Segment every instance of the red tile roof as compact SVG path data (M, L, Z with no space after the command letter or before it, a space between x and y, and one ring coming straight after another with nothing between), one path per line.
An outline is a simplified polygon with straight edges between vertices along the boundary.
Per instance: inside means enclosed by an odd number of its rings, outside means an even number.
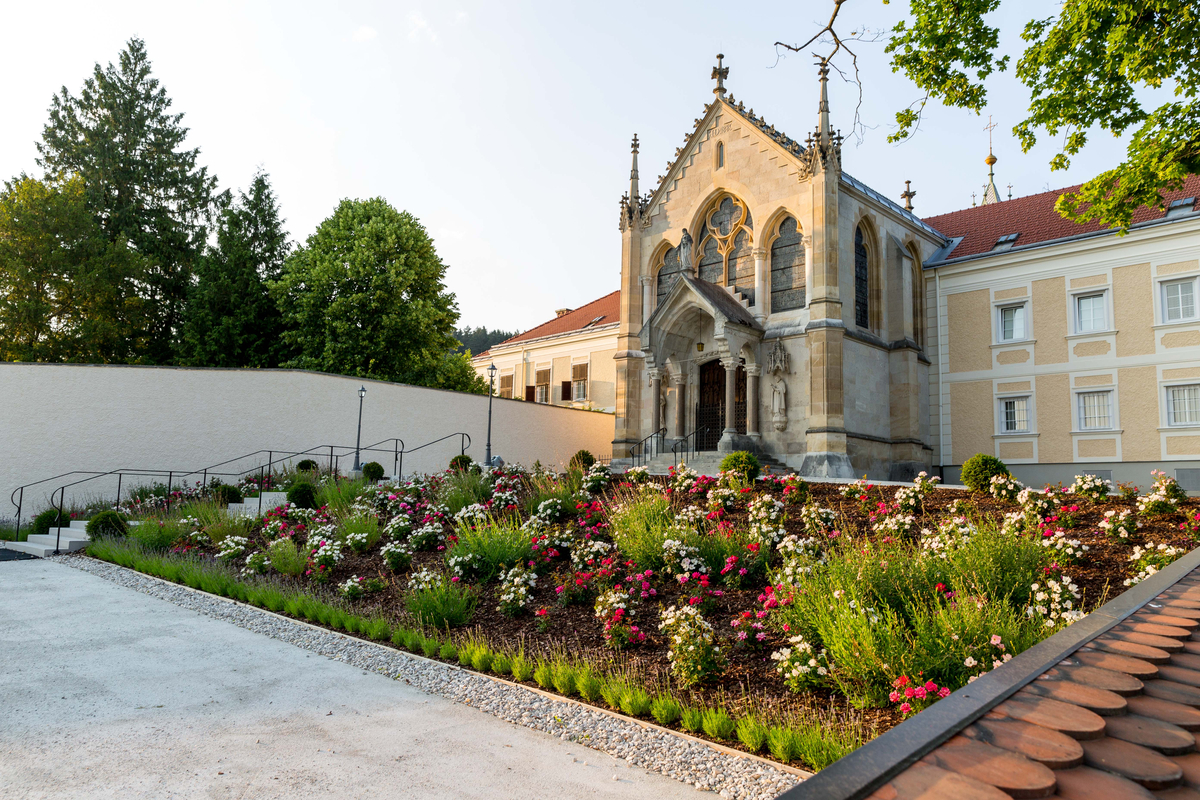
M603 326L620 321L620 291L618 290L493 346L495 348L519 342L579 331L591 325Z
M991 251L1000 237L1015 233L1019 235L1012 249L1032 244L1101 231L1102 226L1094 222L1079 224L1061 217L1053 208L1059 195L1079 189L1078 185L1067 188L961 210L941 215L923 218L925 222L947 237L965 237L945 258L954 259ZM1167 202L1188 197L1200 196L1200 176L1194 175L1186 179L1181 190L1164 194ZM1163 217L1162 209L1141 207L1133 215L1134 224Z

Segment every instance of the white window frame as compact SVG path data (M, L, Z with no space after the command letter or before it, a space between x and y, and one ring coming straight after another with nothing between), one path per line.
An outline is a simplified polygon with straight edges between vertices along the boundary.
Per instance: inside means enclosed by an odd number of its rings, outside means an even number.
M1200 415L1197 416L1196 421L1189 421L1181 422L1176 420L1173 407L1171 400L1172 390L1190 388L1194 387L1200 393L1200 383L1190 382L1188 383L1176 383L1163 386L1163 400L1167 427L1174 428L1191 428L1200 427Z
M996 397L996 406L997 434L1004 436L1027 436L1035 432L1033 397L1032 393L1023 393L1021 394L1004 395ZM1017 430L1007 430L1006 425L1005 403L1018 400L1025 400L1026 429Z
M1094 389L1090 388L1086 391L1075 391L1076 430L1082 432L1111 431L1116 429L1116 417L1115 394L1113 388L1098 388ZM1107 395L1107 410L1108 424L1103 426L1090 426L1086 425L1085 404L1085 398L1094 395Z
M1162 324L1176 324L1200 321L1200 288L1197 284L1197 275L1179 277L1172 276L1159 281L1160 320ZM1169 319L1168 286L1190 284L1192 292L1192 314L1175 319Z
M534 376L534 384L535 388L534 403L550 404L551 400L551 388L553 384L553 374L552 365L547 365L535 367ZM543 384L538 382L538 372L546 372L548 375L547 382Z
M1085 291L1080 291L1072 293L1072 301L1075 333L1085 335L1106 333L1111 331L1112 327L1109 303L1109 293L1107 288L1097 289L1092 288ZM1082 300L1099 297L1103 316L1101 328L1083 329L1080 304Z
M995 343L1000 344L1010 344L1024 342L1030 340L1030 325L1029 302L1025 301L995 303ZM1004 327L1003 322L1004 310L1021 308L1023 319L1023 329L1020 336L1009 339L1004 339ZM1014 323L1014 334L1016 333Z
M571 363L571 402L587 402L588 386L591 377L590 360L582 360ZM583 366L587 367L587 377L581 380L576 380L574 376L574 371L577 366ZM581 394L580 390L581 383L583 390Z

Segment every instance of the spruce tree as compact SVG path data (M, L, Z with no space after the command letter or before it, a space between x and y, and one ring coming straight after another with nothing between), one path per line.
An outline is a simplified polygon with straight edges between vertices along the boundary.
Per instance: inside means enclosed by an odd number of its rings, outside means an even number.
M287 357L281 337L282 327L281 315L266 286L280 278L290 247L276 197L267 175L260 171L255 175L248 193L242 192L232 206L221 212L217 227L216 242L197 263L194 283L190 291L181 340L181 362L195 366L230 367L276 367Z
M143 257L142 296L154 306L148 329L136 338L136 360L152 363L171 362L194 265L201 252L216 198L216 179L197 163L200 149L183 147L188 130L181 123L184 114L170 113L171 101L152 73L143 40L134 37L120 54L117 65L96 66L77 97L64 88L52 99L49 121L38 144L39 164L52 176L74 175L83 178L88 205L111 242L123 241Z

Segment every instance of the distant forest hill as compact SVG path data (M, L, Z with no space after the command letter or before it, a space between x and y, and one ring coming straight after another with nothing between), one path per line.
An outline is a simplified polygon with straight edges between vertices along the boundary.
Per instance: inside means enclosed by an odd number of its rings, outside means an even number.
M472 355L477 355L487 350L491 347L516 335L517 331L490 330L485 327L474 328L468 327L455 330L455 338L463 344L456 352L460 353L469 350Z

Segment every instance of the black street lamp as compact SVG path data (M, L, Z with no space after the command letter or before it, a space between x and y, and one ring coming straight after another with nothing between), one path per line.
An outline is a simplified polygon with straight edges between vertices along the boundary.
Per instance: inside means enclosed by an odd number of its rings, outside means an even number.
M356 445L354 465L354 471L361 471L360 457L361 429L363 402L366 392L365 385L362 385L358 391L360 402L358 421L358 427L356 441Z
M490 467L492 463L491 436L492 420L492 399L494 395L494 382L497 371L496 365L492 362L487 369L489 380L489 392L488 417L486 447L486 456L485 465Z

